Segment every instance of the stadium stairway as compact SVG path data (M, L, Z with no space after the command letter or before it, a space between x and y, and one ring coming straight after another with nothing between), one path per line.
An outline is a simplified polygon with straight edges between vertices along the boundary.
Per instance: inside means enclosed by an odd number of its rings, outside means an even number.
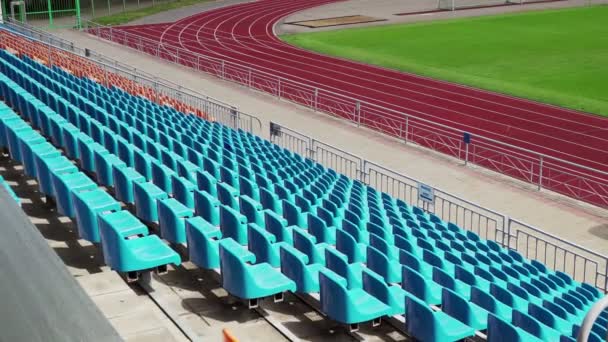
M319 295L321 310L333 320L356 327L360 322L377 321L383 317L406 315L405 331L422 341L456 341L484 331L489 341L573 340L589 307L603 295L597 289L504 248L430 214L253 135L154 102L144 96L136 96L115 86L107 87L93 79L39 63L44 58L0 50L0 97L15 111L4 109L0 118L0 141L13 159L23 164L26 175L38 178L41 192L55 200L60 213L74 219L81 237L102 245L105 261L114 270L134 276L137 272L181 263L178 255L148 228L158 228L158 235L171 244L186 244L190 260L204 269L219 269L223 287L234 296L254 302L265 297L280 298L284 291ZM605 335L608 312L604 312L594 327L593 338Z

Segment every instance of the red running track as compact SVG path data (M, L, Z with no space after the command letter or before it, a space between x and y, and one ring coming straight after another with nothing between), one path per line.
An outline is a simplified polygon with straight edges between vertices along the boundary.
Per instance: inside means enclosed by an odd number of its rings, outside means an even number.
M274 25L282 18L297 11L341 0L263 0L203 12L173 23L114 28L114 32L125 31L156 43L161 42L166 50L172 47L246 66L315 87L358 99L376 105L472 133L476 149L471 150L473 162L534 183L542 181L544 187L597 204L608 206L608 175L555 161L546 160L541 180L538 175L538 165L532 165L535 158L532 153L523 152L482 139L484 137L602 171L608 171L608 119L575 111L441 81L313 53L285 44L277 38L273 31ZM411 128L410 138L419 143L462 158L461 151L454 152L460 138L440 128ZM403 126L404 118L369 106L362 108L361 123L389 134L403 136L395 126ZM429 142L440 132L453 140L443 144ZM298 91L283 85L282 96L294 99ZM255 88L271 91L260 79ZM324 100L317 104L322 109L329 104ZM160 56L166 58L171 56L161 52ZM334 113L343 117L346 113Z

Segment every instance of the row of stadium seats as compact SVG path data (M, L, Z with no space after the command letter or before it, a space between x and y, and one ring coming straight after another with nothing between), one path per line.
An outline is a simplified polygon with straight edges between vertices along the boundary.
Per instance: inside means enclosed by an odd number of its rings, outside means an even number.
M144 224L158 227L160 236L168 242L187 245L190 260L201 268L220 269L223 287L231 294L247 300L278 295L286 291L320 294L321 310L333 319L349 325L389 316L406 315L406 330L421 341L457 340L474 335L476 331L487 331L488 340L569 340L574 337L587 310L602 294L594 287L574 281L564 273L551 271L538 262L525 260L519 253L502 247L424 211L245 132L234 130L127 93L117 87L107 88L87 78L79 78L60 68L49 68L32 59L0 51L0 69L10 80L3 76L0 95L51 142L31 138L20 145L11 129L0 127L0 134L6 130L11 157L24 163L27 174L38 177L42 193L55 197L60 213L75 218L81 238L102 244L107 263L118 272L130 272L180 262L158 239L151 250L128 246L128 236L150 237ZM63 148L66 156L39 169L17 146L31 146L32 153L52 153L52 145ZM62 188L48 170L66 174L79 173L66 158L75 159L83 170L75 181ZM594 334L606 334L607 312L594 327ZM122 208L116 200L134 207L134 215ZM115 199L97 186L112 188ZM88 183L86 174L93 175L98 184ZM160 253L167 258L149 257Z
M211 119L206 113L165 95L155 92L152 88L144 86L134 81L112 72L108 72L95 63L84 58L70 53L55 49L48 49L48 47L33 40L24 45L21 37L6 30L0 30L0 48L8 50L18 55L24 55L34 59L45 65L50 65L57 66L77 76L90 78L106 86L115 86L120 88L131 94L142 96L160 104L171 106L177 110L184 113L190 113L207 119Z
M20 199L19 198L11 187L0 174L0 186L4 188L15 201L19 204L21 203ZM3 103L0 103L0 115L1 117L4 113L12 111L12 110ZM0 137L2 135L1 131L0 133Z

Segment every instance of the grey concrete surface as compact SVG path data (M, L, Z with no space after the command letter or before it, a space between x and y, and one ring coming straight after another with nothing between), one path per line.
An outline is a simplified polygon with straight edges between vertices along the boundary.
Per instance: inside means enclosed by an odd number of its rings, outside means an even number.
M333 3L301 11L284 18L278 24L275 31L279 34L290 34L344 29L351 28L426 21L440 20L505 13L509 13L544 9L583 6L590 4L608 3L604 0L568 0L553 2L497 7L451 11L399 16L394 14L425 11L437 9L437 0L350 0L342 2ZM328 18L349 15L363 15L386 20L386 21L318 28L309 28L285 23L316 19ZM461 3L474 4L499 4L502 0L455 0Z
M244 111L257 115L262 119L264 134L268 133L268 121L274 121L346 150L451 193L535 226L543 230L596 251L608 254L608 212L547 191L536 191L534 187L491 172L473 167L465 167L459 162L428 150L409 145L364 129L357 129L347 123L275 98L202 73L196 73L191 70L86 34L74 31L60 31L62 36L80 46L100 51L134 66L227 102L234 104Z

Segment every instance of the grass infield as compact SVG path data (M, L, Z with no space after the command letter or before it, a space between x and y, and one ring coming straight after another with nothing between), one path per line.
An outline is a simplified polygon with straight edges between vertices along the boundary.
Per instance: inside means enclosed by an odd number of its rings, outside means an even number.
M608 116L608 24L608 5L578 8L542 11L441 21L328 31L281 36L286 42L318 52L464 84L602 115Z
M110 15L94 18L95 23L106 25L118 25L123 24L148 16L166 11L197 4L207 2L212 0L178 0L170 2L160 2L153 6L144 7L131 10Z

